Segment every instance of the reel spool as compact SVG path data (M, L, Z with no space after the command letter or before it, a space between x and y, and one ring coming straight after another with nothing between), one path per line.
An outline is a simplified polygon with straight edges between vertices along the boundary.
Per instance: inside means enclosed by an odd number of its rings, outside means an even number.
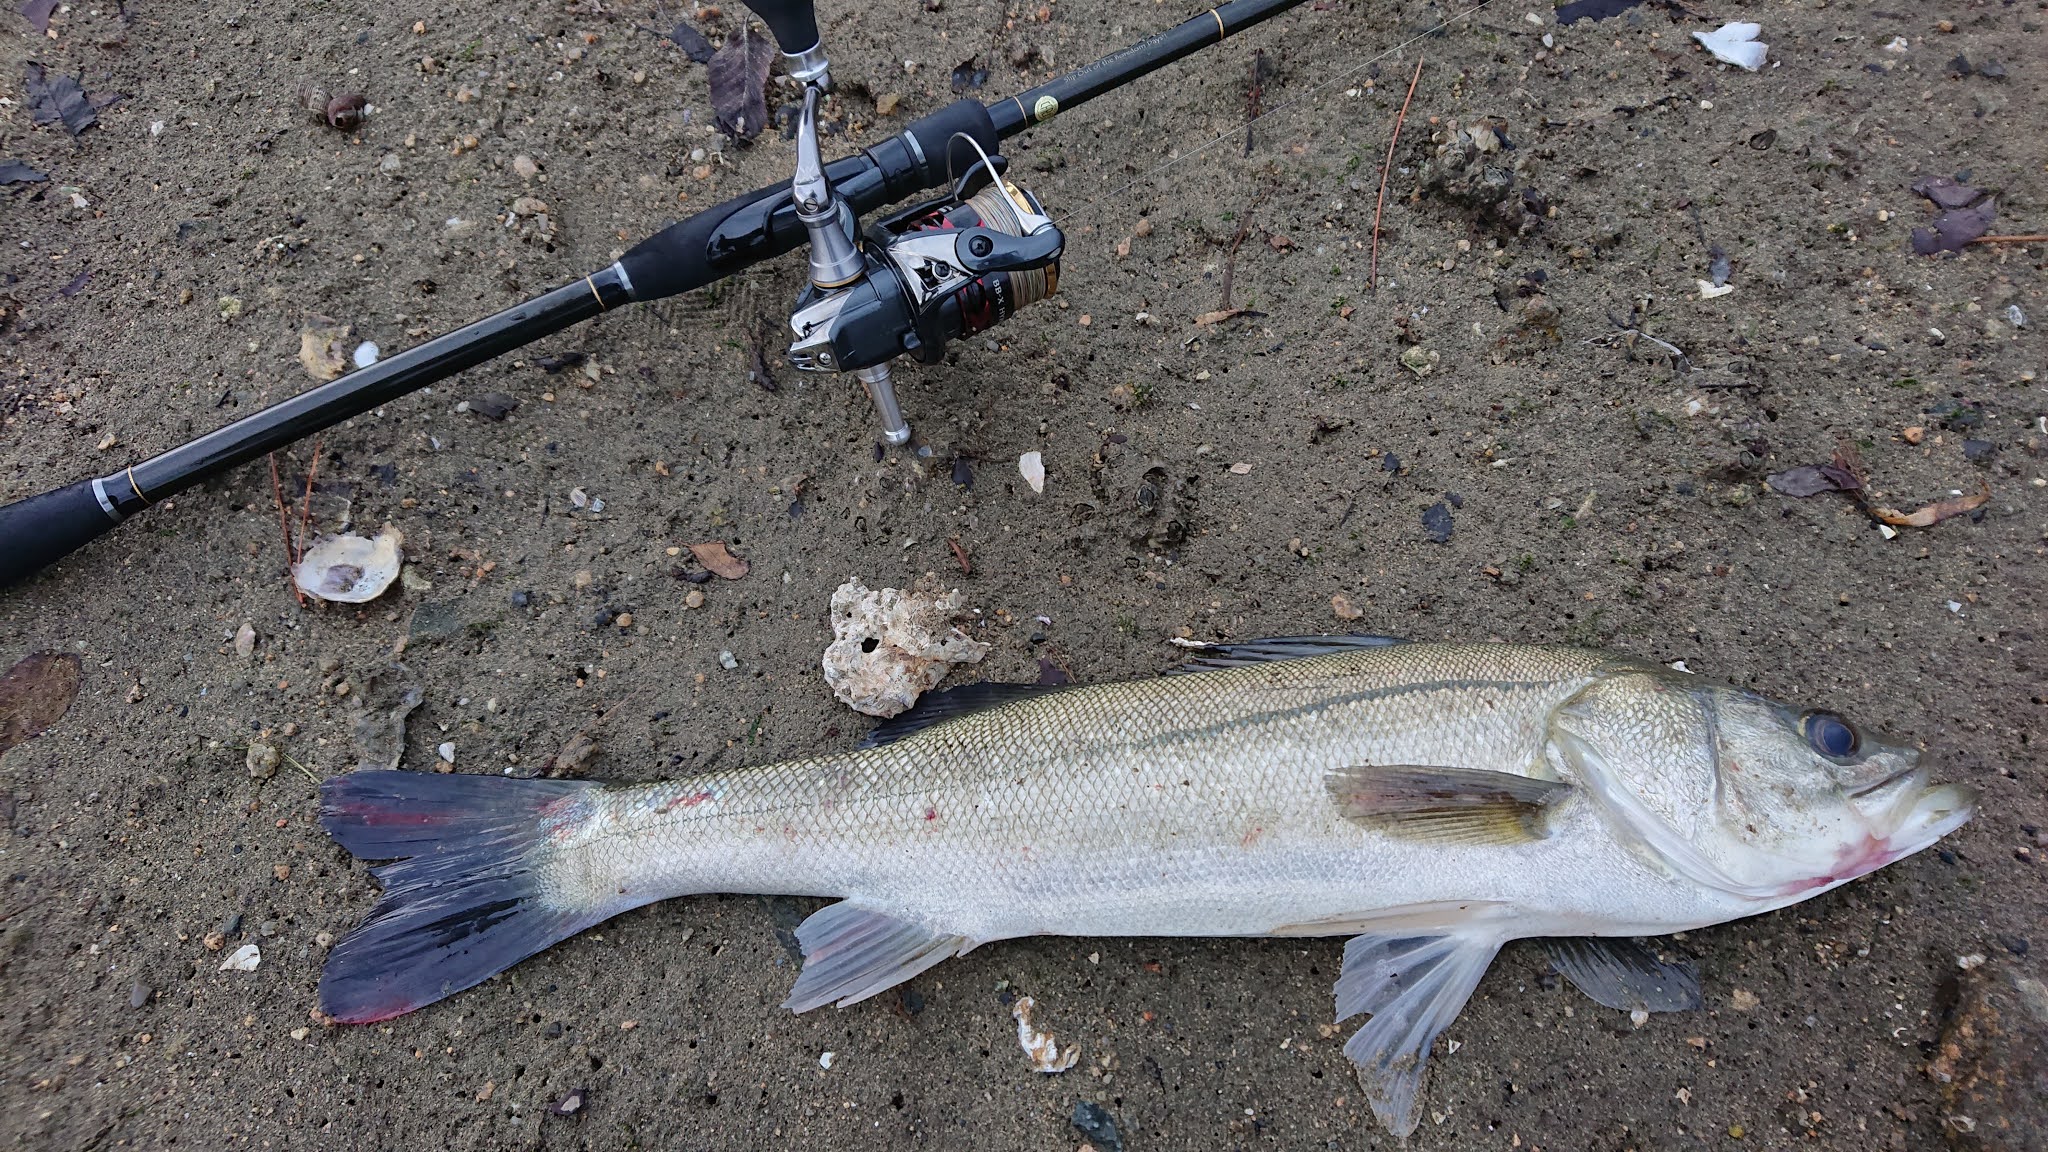
M1001 324L1026 307L1052 296L1057 290L1059 266L1057 259L1041 266L981 275L957 290L940 307L928 344L932 352L917 358L931 363L947 340L975 335ZM1032 194L1000 178L961 201L953 201L909 222L899 233L963 230L977 226L1018 238L1027 234L1015 200L1022 200L1031 213L1044 217L1044 208Z

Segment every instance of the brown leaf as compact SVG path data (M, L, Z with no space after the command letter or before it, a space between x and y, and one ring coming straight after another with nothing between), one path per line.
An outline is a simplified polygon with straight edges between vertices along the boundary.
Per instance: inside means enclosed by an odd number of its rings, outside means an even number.
M24 657L0 676L0 754L36 736L64 716L77 694L80 683L80 659L74 654L40 652Z
M1226 308L1202 314L1195 319L1196 326L1210 326L1236 317L1244 314L1249 310L1242 308Z
M748 574L749 566L746 561L732 554L724 543L719 540L689 545L692 555L707 569L717 575L729 580L737 580Z
M1990 491L1987 484L1979 493L1941 500L1907 513L1883 506L1869 506L1869 512L1875 518L1888 525L1911 527L1930 527L1946 519L1972 511L1988 502Z
M1295 247L1295 242L1290 238L1282 234L1269 234L1266 239L1268 246L1276 251L1287 251Z
M733 31L707 63L712 103L718 128L739 140L750 140L759 135L769 120L764 88L777 50L769 40L750 25Z

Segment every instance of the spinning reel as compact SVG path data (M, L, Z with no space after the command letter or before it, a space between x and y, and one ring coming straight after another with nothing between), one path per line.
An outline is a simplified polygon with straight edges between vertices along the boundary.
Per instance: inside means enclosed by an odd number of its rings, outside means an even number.
M805 97L796 135L797 159L792 189L797 214L808 234L810 284L796 301L788 360L800 371L849 372L862 382L875 406L886 443L900 446L911 437L893 389L890 361L905 354L925 363L938 362L948 341L987 330L1056 291L1064 236L1032 194L1006 179L1007 162L961 132L946 142L947 159L973 157L947 196L921 203L875 222L857 237L854 217L826 179L818 143L817 106L830 81L820 46L790 54L777 21L770 19L793 76L805 82ZM752 0L751 6L768 18L769 0Z

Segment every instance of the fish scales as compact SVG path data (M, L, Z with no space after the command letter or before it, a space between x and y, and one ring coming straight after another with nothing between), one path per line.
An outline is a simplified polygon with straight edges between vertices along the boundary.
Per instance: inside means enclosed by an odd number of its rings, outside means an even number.
M594 879L675 894L734 890L856 896L983 941L1036 933L1196 935L1256 934L1385 902L1418 903L1446 897L1405 867L1440 873L1442 853L1362 832L1331 809L1324 772L1348 763L1459 764L1522 775L1544 771L1545 718L1615 658L1581 650L1433 645L1420 661L1391 647L1144 681L1071 688L980 712L874 749L708 775L614 794L574 852L589 853ZM1275 891L1299 896L1276 907Z
M1335 1018L1367 1017L1345 1045L1377 1117L1402 1136L1416 1128L1428 1052L1507 941L1543 937L1558 971L1603 1006L1634 1012L1684 1010L1701 1002L1696 968L1626 939L1716 924L1795 903L1923 849L1971 817L1970 790L1929 784L1917 750L1887 743L1828 711L1792 709L1744 691L1608 653L1538 646L1405 644L1379 638L1293 638L1220 648L1190 675L1042 692L1012 686L935 700L876 747L639 786L362 770L323 783L322 826L357 857L379 860L384 894L367 919L328 953L321 1008L346 1023L385 1020L477 984L555 942L635 906L690 893L749 892L838 897L795 930L805 958L786 1005L796 1011L857 1003L984 942L1035 934L1126 936L1350 935L1335 992Z

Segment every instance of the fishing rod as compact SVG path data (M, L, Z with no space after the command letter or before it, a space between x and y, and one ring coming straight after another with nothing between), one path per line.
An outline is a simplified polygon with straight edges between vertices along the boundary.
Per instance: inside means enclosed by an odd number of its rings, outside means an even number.
M287 399L151 458L0 507L0 587L26 578L157 502L256 458L512 350L623 305L658 300L696 289L803 246L809 249L809 281L791 316L790 363L801 371L851 373L871 396L885 442L901 446L911 435L894 394L890 363L901 355L936 363L948 341L984 331L1056 291L1065 237L1035 196L1009 180L999 142L1298 5L1304 0L1232 0L1050 82L988 105L964 98L910 124L903 132L855 155L824 163L820 154L816 116L831 79L811 0L745 0L778 41L788 75L804 86L794 179L745 194L671 224L604 269ZM857 228L861 216L939 187L949 192Z

